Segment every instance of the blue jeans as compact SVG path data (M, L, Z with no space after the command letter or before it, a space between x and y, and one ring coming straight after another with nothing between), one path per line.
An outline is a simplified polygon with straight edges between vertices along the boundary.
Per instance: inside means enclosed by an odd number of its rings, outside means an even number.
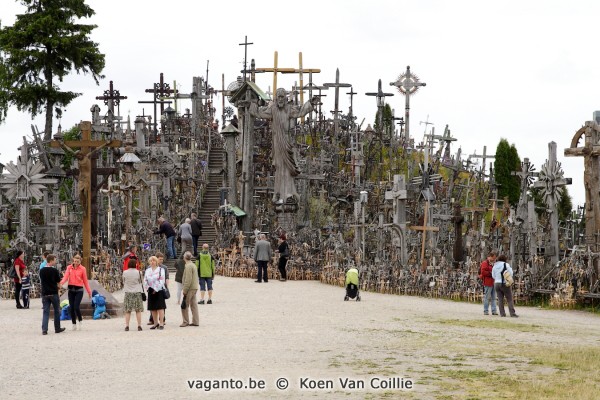
M491 303L492 313L496 313L497 312L496 303L496 294L495 287L493 286L484 286L484 313L488 313L489 307L490 297L491 299Z
M60 315L61 313L59 307L59 297L57 293L53 295L48 295L42 296L43 313L42 330L43 332L47 332L48 328L49 316L50 306L52 303L54 314L54 324L55 332L57 332L61 329L60 322Z
M167 257L170 258L175 259L177 258L176 254L175 241L175 236L171 236L166 238L167 242Z

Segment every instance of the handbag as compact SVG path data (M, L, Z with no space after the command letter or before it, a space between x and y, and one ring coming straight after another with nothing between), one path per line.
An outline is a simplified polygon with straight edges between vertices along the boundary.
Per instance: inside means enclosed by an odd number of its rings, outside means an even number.
M169 289L165 286L163 289L163 295L165 300L170 298L170 294ZM158 267L161 268L161 275L162 273L162 267Z
M18 278L14 264L13 264L10 269L8 273L8 277L13 279Z
M142 287L141 295L142 299L143 302L147 300L147 296L145 292L143 290L142 282L141 271L139 271L140 280L140 284Z
M505 262L504 268L502 272L503 279L505 282L505 286L510 287L514 282L514 280L510 273L506 268L506 264Z
M183 297L183 299L181 303L181 309L184 310L187 308L187 303L185 297Z

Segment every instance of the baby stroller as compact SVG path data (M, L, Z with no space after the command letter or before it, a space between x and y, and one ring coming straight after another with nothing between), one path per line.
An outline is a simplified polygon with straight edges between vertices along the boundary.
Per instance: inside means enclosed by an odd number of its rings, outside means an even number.
M352 268L347 271L345 283L346 287L346 294L343 301L348 301L351 297L352 299L356 298L356 301L361 301L359 290L359 274L357 268Z

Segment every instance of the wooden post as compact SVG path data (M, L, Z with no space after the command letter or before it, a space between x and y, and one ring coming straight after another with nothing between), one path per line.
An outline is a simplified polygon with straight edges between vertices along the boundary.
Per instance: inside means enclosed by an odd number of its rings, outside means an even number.
M425 206L423 226L410 226L409 229L423 232L422 243L421 255L422 267L422 271L425 271L426 267L425 255L426 233L428 231L436 232L440 229L437 227L427 226L429 209L429 201L427 201Z

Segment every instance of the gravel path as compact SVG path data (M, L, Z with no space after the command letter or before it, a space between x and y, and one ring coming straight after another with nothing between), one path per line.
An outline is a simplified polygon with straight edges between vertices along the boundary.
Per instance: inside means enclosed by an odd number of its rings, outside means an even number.
M41 301L33 299L30 310L16 310L13 301L5 300L0 303L0 341L2 348L3 367L0 372L0 397L20 399L108 399L192 399L206 397L230 399L245 398L410 398L418 399L442 398L444 377L437 372L445 360L462 359L462 363L475 367L489 366L489 360L478 355L489 345L489 335L509 338L515 344L568 346L573 345L599 346L600 317L586 312L549 310L516 306L520 319L483 316L481 305L434 299L363 293L361 302L343 302L344 289L310 281L255 283L249 279L216 277L214 305L200 305L200 327L179 328L181 317L175 298L168 299L167 324L164 331L136 331L124 332L124 318L97 321L84 320L84 331L70 331L70 321L64 334L41 335ZM249 385L250 379L257 385L264 381L264 389L247 390L206 389L207 384L225 380L231 385ZM342 384L346 378L355 380L359 389L343 389ZM279 378L287 379L289 387L282 391L275 386ZM396 386L384 390L371 387L382 383ZM525 367L532 374L544 374L542 370ZM410 382L414 385L410 391L401 388ZM509 355L519 362L519 354ZM330 386L325 389L316 389L318 385ZM122 292L115 296L122 301Z

